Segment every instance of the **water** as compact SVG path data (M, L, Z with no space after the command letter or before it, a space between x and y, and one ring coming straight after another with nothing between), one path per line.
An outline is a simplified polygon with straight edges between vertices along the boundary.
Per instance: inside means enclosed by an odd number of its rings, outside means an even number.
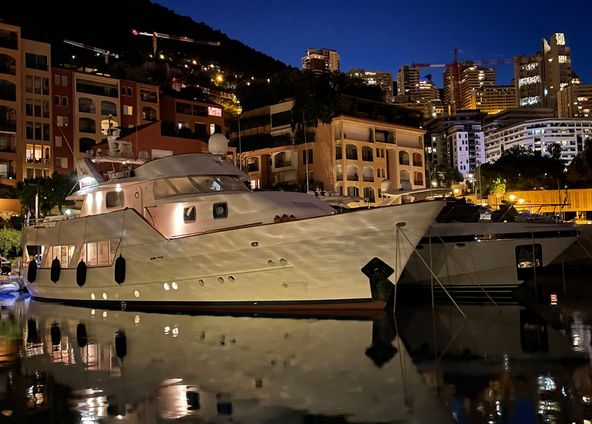
M428 297L402 291L398 299L396 319L386 313L363 316L285 317L167 314L91 309L11 297L2 299L0 330L0 422L49 422L54 423L101 422L159 423L168 421L211 423L567 423L592 421L591 321L592 291L587 280L588 268L551 273L517 290L513 303L501 305L486 303L459 305L468 320L464 319L453 304L440 303L432 310Z

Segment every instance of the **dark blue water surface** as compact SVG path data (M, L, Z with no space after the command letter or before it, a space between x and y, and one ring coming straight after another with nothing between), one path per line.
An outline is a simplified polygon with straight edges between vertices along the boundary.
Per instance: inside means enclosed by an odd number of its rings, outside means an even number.
M117 422L152 423L170 422L227 423L583 423L592 419L591 317L592 312L591 267L553 269L525 284L501 304L488 300L463 299L457 307L449 301L437 301L432 309L430 292L399 290L395 312L359 316L251 316L168 314L83 308L30 300L27 295L4 295L1 301L0 340L0 422L31 423Z

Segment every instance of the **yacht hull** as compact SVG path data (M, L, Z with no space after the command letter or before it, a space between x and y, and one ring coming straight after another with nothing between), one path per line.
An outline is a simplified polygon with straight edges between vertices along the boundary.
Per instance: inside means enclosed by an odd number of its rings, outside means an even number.
M418 244L417 254L410 258L401 281L425 286L431 284L432 278L436 287L438 283L432 276L432 272L444 286L461 289L477 288L483 286L512 289L525 281L520 277L517 249L524 248L528 253L535 245L540 254L537 269L548 265L577 240L576 231L566 224L498 223L436 223L430 227L425 239Z
M363 270L375 257L394 270L389 281L396 282L418 242L443 206L442 202L425 202L363 210L302 220L224 230L167 240L133 209L55 222L51 227L24 229L25 244L46 246L72 244L77 245L70 267L61 269L59 278L55 283L50 280L50 268L38 268L35 280L25 282L33 298L121 307L136 306L175 308L256 310L261 309L378 309L384 307L386 299L378 298ZM121 248L118 252L126 261L125 279L121 285L115 282L115 266L88 267L85 282L81 287L75 282L79 248L85 241L121 239Z

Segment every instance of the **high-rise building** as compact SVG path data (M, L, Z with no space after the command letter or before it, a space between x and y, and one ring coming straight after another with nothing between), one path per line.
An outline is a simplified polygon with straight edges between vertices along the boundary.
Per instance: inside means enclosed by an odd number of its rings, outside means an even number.
M449 115L453 115L457 109L461 109L460 82L460 64L455 65L449 65L445 67L443 74L443 98L442 98L445 108L445 114Z
M494 69L474 65L472 66L463 67L461 74L460 85L461 109L475 109L474 104L472 104L472 99L475 91L480 90L486 87L495 86L496 82L496 73Z
M397 74L397 95L401 96L406 95L410 95L417 94L419 91L420 74L419 67L412 66L406 65L402 65Z
M558 104L558 117L563 118L588 118L592 117L592 84L578 84L576 85L570 85L561 89L558 94L557 100Z
M430 101L440 101L440 94L438 89L436 85L432 82L431 77L428 77L419 79L419 88L418 92L420 99Z
M548 42L543 38L541 51L531 56L516 56L514 69L517 105L521 107L546 107L557 108L557 97L560 90L574 81L575 76L571 68L571 56L570 49L565 42L565 37L563 33L555 33Z
M548 91L547 98L547 106L556 108L557 96L560 90L570 84L575 76L572 70L571 63L571 55L570 48L566 45L564 33L555 33L548 42L543 39L542 42L543 46L542 48L545 66L545 87Z
M362 79L364 83L370 86L379 86L383 91L385 95L384 100L389 103L393 101L393 81L391 72L379 71L372 71L360 69L352 69L347 74L352 77Z
M436 170L451 167L456 169L465 177L469 177L476 167L485 162L484 135L481 124L484 114L479 111L460 111L453 115L431 120L426 126L425 145L427 166L433 177Z
M516 106L516 101L515 86L502 86L494 85L477 89L471 92L470 102L467 109L478 109L488 114L496 114L506 109L515 108Z
M544 58L540 52L530 56L516 56L514 66L514 82L516 93L516 102L518 107L527 107L540 108L546 106L545 95Z
M340 72L340 58L338 53L334 50L324 48L322 49L315 49L311 48L306 50L306 54L302 59L302 70L309 70L316 74L321 74L325 72Z

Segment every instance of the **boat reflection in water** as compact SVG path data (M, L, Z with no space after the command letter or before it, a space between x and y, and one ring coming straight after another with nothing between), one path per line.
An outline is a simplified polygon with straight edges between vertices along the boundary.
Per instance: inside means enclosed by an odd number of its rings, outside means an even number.
M48 375L59 385L69 388L69 402L83 420L90 421L111 417L134 422L155 422L159 419L186 419L213 422L308 422L315 417L338 417L336 422L452 422L451 415L423 381L386 316L317 318L299 317L196 316L90 309L29 300L20 304L22 320L24 356L20 370L23 375Z
M576 343L572 343L574 328L561 329L552 327L531 309L516 305L461 305L469 320L463 318L453 305L436 305L434 311L430 308L398 309L398 330L417 366L442 400L453 410L459 422L522 423L535 423L539 422L560 423L585 422L592 419L591 401L592 387L590 376L590 349L584 349ZM589 347L590 337L588 325L587 342ZM583 344L585 336L580 335Z

